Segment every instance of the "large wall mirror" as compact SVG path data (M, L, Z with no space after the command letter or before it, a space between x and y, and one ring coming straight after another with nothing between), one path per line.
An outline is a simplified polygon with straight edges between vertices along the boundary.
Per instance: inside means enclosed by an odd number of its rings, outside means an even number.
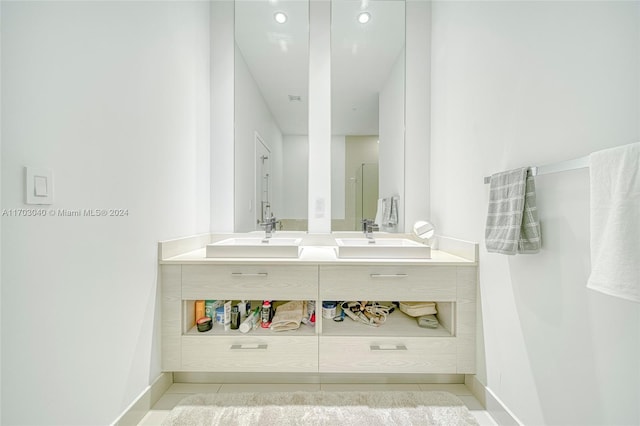
M331 14L332 154L332 231L361 230L364 218L378 223L380 231L395 232L404 230L404 142L405 106L405 2L400 0L332 0Z
M235 109L234 114L235 138L234 227L236 232L245 232L262 229L259 224L272 215L278 220L277 230L307 230L308 190L308 107L309 1L293 0L235 0L235 80L234 87Z

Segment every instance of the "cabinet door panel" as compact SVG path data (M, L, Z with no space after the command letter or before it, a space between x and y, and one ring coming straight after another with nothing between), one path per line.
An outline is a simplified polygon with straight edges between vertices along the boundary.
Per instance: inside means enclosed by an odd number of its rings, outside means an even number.
M373 266L320 266L320 298L326 300L387 300L410 301L430 300L447 301L456 301L456 267L436 266L426 267L397 265Z
M182 371L247 372L318 372L318 340L316 336L293 336L255 337L249 336L227 337L214 337L182 336Z
M303 265L299 266L291 265L284 266L266 265L184 265L182 272L182 299L187 300L205 299L215 297L221 299L259 299L272 300L285 299L289 300L298 299L315 299L317 295L317 283L318 277L317 266Z
M330 337L320 336L319 372L404 373L456 373L456 343L455 338L427 338L385 337L381 338L367 337Z

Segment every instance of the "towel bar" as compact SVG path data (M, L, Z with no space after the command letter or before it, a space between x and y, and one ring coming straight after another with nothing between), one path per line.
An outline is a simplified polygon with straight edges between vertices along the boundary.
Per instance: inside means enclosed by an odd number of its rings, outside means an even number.
M572 170L589 167L589 155L586 156L561 162L553 163L541 166L535 166L531 167L531 171L533 176ZM484 177L484 183L489 185L490 181L490 176L486 176L488 177Z

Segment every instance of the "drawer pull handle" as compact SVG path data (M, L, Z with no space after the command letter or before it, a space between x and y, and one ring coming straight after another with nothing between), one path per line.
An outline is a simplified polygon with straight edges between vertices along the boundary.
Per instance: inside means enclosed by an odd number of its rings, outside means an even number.
M402 274L370 274L370 277L373 278L404 278L408 277L408 274L404 274L400 273Z
M269 274L265 272L253 273L246 273L238 272L234 272L230 274L235 277L267 277L268 275Z
M269 347L268 346L267 344L234 344L229 348L232 350L265 350Z
M404 351L408 350L406 346L403 344L400 344L396 345L370 345L370 350L373 351Z

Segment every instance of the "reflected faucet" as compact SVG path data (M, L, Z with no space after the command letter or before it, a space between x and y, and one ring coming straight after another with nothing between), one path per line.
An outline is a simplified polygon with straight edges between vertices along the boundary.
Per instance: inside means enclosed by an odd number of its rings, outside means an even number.
M277 220L276 219L272 213L270 217L264 222L259 224L262 228L263 226L265 230L265 236L262 241L264 243L268 243L270 237L271 239L273 232L275 232Z
M371 244L376 242L373 236L373 232L374 228L377 228L377 225L372 220L366 219L361 220L362 226L362 230L364 234L369 241L367 241Z

